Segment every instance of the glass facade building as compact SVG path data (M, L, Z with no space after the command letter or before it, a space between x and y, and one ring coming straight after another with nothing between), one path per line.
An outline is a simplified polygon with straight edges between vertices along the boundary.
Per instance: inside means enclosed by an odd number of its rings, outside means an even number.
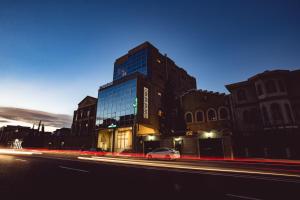
M98 96L97 115L96 122L96 126L100 128L106 128L113 123L119 127L133 124L134 114L134 107L133 105L137 96L136 91L137 79L132 79L121 83L117 85L113 85L109 87L99 90Z
M147 75L148 72L147 67L147 63L148 51L147 49L143 49L139 51L133 54L134 55L129 55L128 59L124 62L125 63L119 64L115 63L114 70L113 80L116 80L133 73L138 72L142 74Z

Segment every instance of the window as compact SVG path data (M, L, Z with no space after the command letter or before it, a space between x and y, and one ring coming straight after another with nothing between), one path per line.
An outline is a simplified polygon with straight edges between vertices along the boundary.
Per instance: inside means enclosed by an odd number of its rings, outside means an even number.
M229 119L228 109L224 107L220 107L222 108L219 108L219 119L223 120L228 119Z
M199 122L204 122L204 115L203 111L197 111L196 114L196 121Z
M288 117L289 122L293 122L293 119L291 111L289 104L286 103L285 105L285 109Z
M212 108L211 108L209 109L208 109L207 113L207 117L208 121L216 121L217 119L216 110Z
M278 80L278 84L280 92L285 92L285 88L282 80Z
M259 96L263 94L263 93L262 89L261 84L257 84L256 89L257 89L257 93Z
M271 111L272 117L275 123L279 123L282 122L283 117L282 116L282 112L279 104L277 103L273 103L272 105L271 103L270 109L271 107Z
M125 62L121 63L115 63L114 67L114 71L113 80L116 80L128 75L132 74L136 72L143 73L141 74L147 75L147 63L148 51L147 49L143 49L133 54L128 56L128 58Z
M262 106L263 120L264 118L265 125L268 125L269 123L269 118L266 107L264 106Z
M159 109L158 112L158 116L162 117L163 113L161 109Z
M185 114L185 119L187 123L189 123L193 122L193 120L192 113L189 112Z
M99 90L98 98L97 111L97 115L96 124L97 126L105 128L111 124L115 124L119 126L126 125L130 125L129 126L133 124L134 115L135 113L135 109L134 105L136 100L136 85L137 79L132 79L125 82L115 85L110 86L106 88Z
M266 89L267 93L274 93L278 90L276 90L276 86L274 80L268 80L265 85L266 85Z
M242 101L247 100L246 94L245 90L241 89L237 91L237 97L239 101Z

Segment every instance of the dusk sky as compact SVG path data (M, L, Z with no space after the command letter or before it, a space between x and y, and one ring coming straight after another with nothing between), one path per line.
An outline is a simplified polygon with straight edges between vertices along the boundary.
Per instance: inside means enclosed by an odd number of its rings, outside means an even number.
M0 83L1 87L0 100L0 107L13 107L37 110L58 114L72 115L78 104L86 95L97 96L97 90L100 85L112 81L114 60L127 53L128 50L145 41L149 41L163 53L167 53L177 64L197 79L198 88L223 92L227 92L223 85L244 80L257 73L274 69L300 69L300 1L267 1L263 0L217 1L153 1L95 1L81 0L67 1L59 0L45 1L41 0L29 1L0 0Z

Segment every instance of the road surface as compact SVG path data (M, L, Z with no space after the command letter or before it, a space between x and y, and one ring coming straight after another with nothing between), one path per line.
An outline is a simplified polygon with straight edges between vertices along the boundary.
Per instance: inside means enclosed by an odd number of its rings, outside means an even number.
M300 164L294 163L253 162L207 161L181 161L147 160L138 158L112 157L107 157L76 153L55 153L47 152L21 153L17 152L7 153L0 151L0 199L30 199L103 199L107 198L116 199L246 199L251 200L274 199L300 199Z

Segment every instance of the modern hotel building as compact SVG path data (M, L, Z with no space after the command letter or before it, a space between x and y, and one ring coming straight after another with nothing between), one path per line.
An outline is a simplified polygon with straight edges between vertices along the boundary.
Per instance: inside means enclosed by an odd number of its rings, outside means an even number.
M177 66L167 55L162 55L150 42L146 42L128 51L127 54L117 59L114 64L114 68L113 81L100 87L98 93L98 97L96 123L96 128L98 135L97 147L104 150L118 152L126 150L132 150L136 152L144 152L155 147L159 146L158 139L164 135L169 135L176 134L179 126L174 123L179 116L178 108L175 99L185 92L192 89L196 89L196 80L183 69Z

